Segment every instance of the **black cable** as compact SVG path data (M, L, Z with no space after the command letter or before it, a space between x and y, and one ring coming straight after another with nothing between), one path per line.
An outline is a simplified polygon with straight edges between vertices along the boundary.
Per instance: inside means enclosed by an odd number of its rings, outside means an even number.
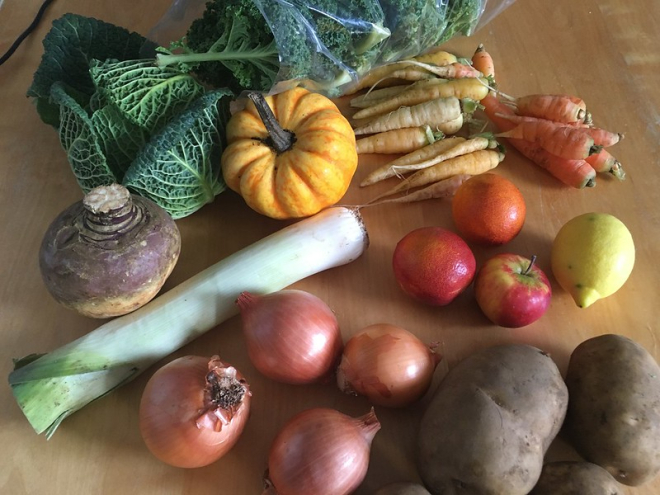
M13 54L17 50L20 45L36 28L41 20L47 8L54 0L44 0L40 8L31 24L23 31L6 52L0 58L0 65L4 64Z

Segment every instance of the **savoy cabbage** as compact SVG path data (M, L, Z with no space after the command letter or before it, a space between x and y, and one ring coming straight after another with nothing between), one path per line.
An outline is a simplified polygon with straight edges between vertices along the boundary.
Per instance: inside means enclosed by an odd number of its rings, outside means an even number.
M175 219L187 216L211 201L226 188L220 169L220 156L216 153L224 137L224 128L218 124L227 120L230 108L223 103L223 98L232 94L227 90L216 90L207 93L198 99L187 109L176 117L148 142L126 173L123 182L126 187L135 192L154 201L169 212Z
M139 34L109 23L92 18L70 13L67 13L52 22L52 27L43 39L44 54L39 65L34 74L32 83L27 92L27 96L36 98L41 117L46 123L57 126L57 121L52 119L58 113L50 101L50 89L55 82L63 82L70 88L69 93L74 92L89 101L96 90L89 71L91 61L112 59L123 60L140 58L145 51L155 50L157 45Z
M233 93L224 89L209 91L188 73L173 67L159 67L154 64L155 45L138 34L102 21L73 14L66 14L55 22L44 40L44 55L26 95L35 99L38 112L44 122L56 127L72 171L82 191L86 193L94 187L116 183L125 183L133 192L149 197L164 208L175 218L186 216L197 210L225 189L220 173L221 132L228 117L228 101ZM150 51L152 58L139 58Z
M145 59L119 61L107 60L102 62L95 60L91 62L90 73L97 90L124 115L137 125L150 132L157 130L165 124L169 119L205 92L204 87L188 73L183 73L173 68L155 66L153 60Z

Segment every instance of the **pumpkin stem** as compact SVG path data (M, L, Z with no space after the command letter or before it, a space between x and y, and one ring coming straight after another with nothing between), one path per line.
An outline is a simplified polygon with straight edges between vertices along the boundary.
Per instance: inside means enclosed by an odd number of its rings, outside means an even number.
M282 128L262 94L258 92L249 92L247 95L254 104L265 127L268 132L269 136L267 144L273 148L279 153L289 150L295 141L295 134L288 130Z

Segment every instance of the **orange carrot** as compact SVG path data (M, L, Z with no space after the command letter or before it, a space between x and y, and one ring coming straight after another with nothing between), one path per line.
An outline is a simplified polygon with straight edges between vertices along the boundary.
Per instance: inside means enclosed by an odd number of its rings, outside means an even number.
M595 186L596 171L584 160L570 160L562 159L543 150L532 143L510 138L509 142L524 156L548 172L566 185L577 188L591 187ZM501 130L509 130L517 125L503 116L506 115L515 115L512 109L501 102L494 93L490 93L480 102L490 120Z
M594 140L596 144L604 147L608 147L613 145L619 142L624 136L623 134L614 132L608 131L604 129L596 128L590 128L583 128L584 132L588 133Z
M509 142L523 155L538 165L546 170L565 184L580 189L586 187L595 187L596 172L593 168L586 160L578 159L575 160L565 159L552 154L543 149L528 142L512 139Z
M565 159L552 154L536 145L526 141L515 139L509 139L509 143L513 146L524 156L545 170L565 184L577 188L591 187L595 186L596 170L585 160L577 160ZM515 115L512 109L497 98L493 91L480 101L487 116L501 131L510 131L516 127L516 123L508 118ZM491 76L494 84L495 69L492 59L488 54L479 54L485 51L481 45L473 56L473 65L487 77ZM578 115L583 118L582 123L591 125L591 116L585 109L585 114ZM582 104L581 100L575 97L567 96L566 98L578 106Z
M356 147L358 154L374 153L391 154L410 153L442 139L445 135L441 132L433 132L429 126L414 127L398 129L368 136L357 140Z
M496 135L496 137L503 137L519 139L532 142L551 153L560 157L568 159L583 159L590 155L599 151L601 147L595 144L595 140L581 129L569 126L560 125L548 120L540 119L533 121L525 120L517 123L516 127Z
M488 117L497 127L501 131L507 131L512 129L517 125L506 117L515 116L513 110L498 99L494 92L490 92L487 96L480 101L484 111Z
M477 70L483 74L483 76L490 79L492 84L494 83L495 77L495 72L494 63L491 55L487 52L481 43L477 48L471 59L473 67Z
M586 105L581 99L564 95L536 94L521 97L514 100L515 109L517 114L525 116L541 118L564 123L584 123L587 114Z
M608 147L613 145L620 141L623 137L623 134L613 132L598 128L595 128L582 125L574 125L551 121L542 118L505 114L501 116L516 123L552 122L558 126L562 126L578 130L575 132L583 132L590 136L594 141L595 146Z
M620 162L606 150L604 149L599 152L590 156L585 159L597 172L609 173L620 180L624 180L626 175Z

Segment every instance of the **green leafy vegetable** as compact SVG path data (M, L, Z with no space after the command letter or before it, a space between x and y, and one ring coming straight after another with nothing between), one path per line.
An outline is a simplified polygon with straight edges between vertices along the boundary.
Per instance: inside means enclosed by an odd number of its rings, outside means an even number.
M219 153L224 122L228 119L228 106L219 100L233 93L228 90L207 91L190 73L181 71L176 67L159 67L154 64L156 46L138 34L102 21L73 14L66 14L53 22L53 27L44 40L45 53L27 95L36 99L38 110L43 121L56 127L71 168L84 194L97 186L124 182L136 192L154 200L176 218L188 215L214 199L225 187L220 174ZM152 58L138 58L150 50Z
M157 64L163 66L178 64L181 70L194 71L199 79L215 87L228 87L236 92L245 89L269 90L275 79L279 68L279 59L273 36L263 16L251 0L217 0L208 3L202 17L193 21L184 39L173 42L169 49L162 47L158 49Z
M92 61L90 71L91 76L97 90L126 117L134 123L149 132L153 132L162 126L175 114L182 110L205 92L205 88L190 75L173 68L155 66L151 59L120 61Z
M306 78L330 88L349 82L351 78L368 70L376 61L382 41L390 35L390 31L383 27L384 15L378 1L370 0L353 0L345 3L339 0L281 1L256 0L268 22L277 42L283 71L282 79Z
M462 35L468 36L473 32L483 12L485 5L485 0L450 0L447 10L446 19L446 27L437 43L442 43L454 37Z
M195 101L190 107L176 117L148 142L131 166L124 177L124 185L138 194L152 200L168 211L175 219L189 215L215 199L216 195L223 191L226 187L221 175L219 153L224 135L224 128L222 124L228 120L228 100L233 94L228 90L224 89L209 92Z
M119 170L113 170L107 160L103 150L103 146L96 132L95 126L87 113L74 98L69 95L62 82L56 82L51 89L52 100L60 109L60 119L59 133L60 141L67 154L71 168L81 189L86 193L95 187L115 182Z
M122 115L118 108L112 105L106 105L92 113L91 121L107 163L111 170L115 170L115 182L120 182L129 166L149 139L149 133L142 128L134 124Z
M181 70L192 70L201 80L215 87L228 87L237 92L248 89L269 91L276 79L311 79L332 88L350 80L351 76L370 68L378 56L378 45L391 33L383 27L383 12L376 0L355 0L345 2L338 0L290 1L236 0L212 0L207 3L203 16L192 23L183 39L173 43L169 49L159 48L157 58L158 65L180 64Z
M59 113L50 100L51 86L57 82L63 82L74 91L88 99L97 91L89 73L90 62L94 59L103 60L110 59L123 60L140 58L142 52L156 49L156 45L137 33L96 19L68 13L53 22L52 27L43 40L44 53L41 62L34 75L32 83L27 92L27 96L36 98L38 111L43 121L51 125L57 126L56 117Z
M392 34L383 47L381 61L387 62L413 56L438 43L446 27L446 13L447 7L446 2L439 7L437 0L379 0L385 13L385 25L391 30Z

